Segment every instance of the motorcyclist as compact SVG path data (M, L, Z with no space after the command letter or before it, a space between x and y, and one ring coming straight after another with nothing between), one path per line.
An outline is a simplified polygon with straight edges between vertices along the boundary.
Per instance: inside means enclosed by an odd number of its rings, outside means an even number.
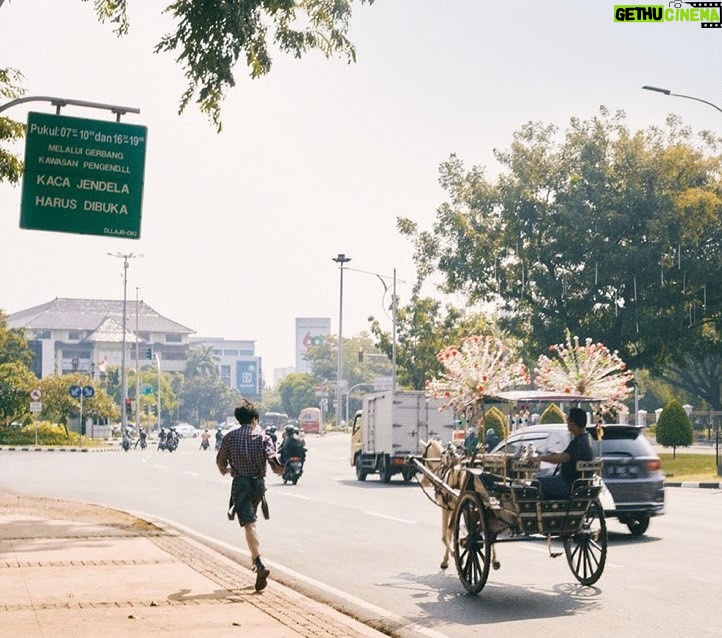
M224 436L221 428L219 426L216 430L215 437L215 449L217 452L220 448L223 437Z
M288 425L285 429L285 435L279 449L279 460L284 465L291 457L299 457L305 463L306 450L304 442L299 438L299 431L297 427L293 425Z
M127 428L123 431L122 443L122 447L126 452L130 447L131 441L129 432Z
M210 434L208 430L209 429L205 429L201 436L201 440L200 449L207 450L209 449L209 444Z
M265 430L265 433L271 438L274 444L274 446L277 445L277 430L276 426L270 425L272 426L268 426Z
M145 448L146 447L146 443L147 435L144 428L140 428L139 436L135 443L135 447L137 447L139 443L141 444L141 448Z

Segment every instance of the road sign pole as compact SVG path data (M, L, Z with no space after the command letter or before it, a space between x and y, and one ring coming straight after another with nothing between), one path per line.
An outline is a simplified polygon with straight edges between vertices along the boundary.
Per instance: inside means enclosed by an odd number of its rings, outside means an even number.
M155 356L157 361L158 371L158 381L157 404L157 416L159 429L160 431L161 417L161 362L160 353L156 351Z
M80 443L80 447L82 447L83 433L83 398L84 392L81 391L80 398L80 423L79 427Z

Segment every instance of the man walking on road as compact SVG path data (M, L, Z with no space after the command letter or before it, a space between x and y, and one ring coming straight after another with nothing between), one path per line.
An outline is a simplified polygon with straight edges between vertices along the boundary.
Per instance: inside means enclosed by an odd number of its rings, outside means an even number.
M225 475L230 471L233 478L229 518L237 516L240 526L244 528L247 545L251 555L256 576L255 591L262 591L266 586L270 572L263 563L260 554L260 547L256 529L257 509L264 497L266 466L267 461L275 474L280 474L283 468L277 461L275 447L270 437L265 434L258 424L259 412L252 403L244 400L234 409L234 415L241 427L229 431L223 439L216 457L216 464L221 474Z

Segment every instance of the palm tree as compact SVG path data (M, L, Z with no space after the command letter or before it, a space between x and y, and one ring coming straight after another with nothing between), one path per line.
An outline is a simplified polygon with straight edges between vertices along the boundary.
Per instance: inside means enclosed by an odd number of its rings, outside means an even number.
M187 378L200 376L213 377L218 377L218 372L217 365L219 358L213 351L213 346L198 345L188 350L188 356L185 368L185 374Z

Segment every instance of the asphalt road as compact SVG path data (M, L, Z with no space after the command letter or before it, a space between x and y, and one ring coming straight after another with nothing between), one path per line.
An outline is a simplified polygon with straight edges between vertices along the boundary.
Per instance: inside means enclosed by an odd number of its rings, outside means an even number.
M303 588L314 587L322 596L370 618L383 617L396 621L396 636L496 636L638 636L719 636L720 630L713 601L722 589L722 490L667 488L667 515L652 520L646 537L634 538L617 521L609 521L610 542L605 572L595 587L582 587L576 582L563 557L550 559L544 542L528 541L499 545L500 570L491 572L487 586L478 596L466 595L452 566L445 572L438 568L441 557L439 510L428 501L416 484L404 484L398 476L385 486L374 475L359 483L348 461L349 435L332 433L323 438L308 436L309 453L305 472L297 486L284 485L279 477L268 477L271 520L259 522L263 554L285 581ZM230 547L242 548L240 529L224 516L230 481L216 472L213 453L198 450L199 440L185 440L174 454L154 450L98 454L4 453L0 458L0 487L26 493L77 499L110 505L173 521Z

